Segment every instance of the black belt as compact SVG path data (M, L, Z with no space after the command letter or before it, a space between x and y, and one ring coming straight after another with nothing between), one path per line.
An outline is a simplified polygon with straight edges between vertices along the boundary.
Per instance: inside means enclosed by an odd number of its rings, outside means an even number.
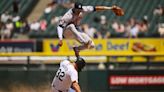
M59 90L58 90L58 92L63 92Z
M58 92L62 92L64 91L58 90ZM55 87L55 85L51 85L56 89L57 90Z

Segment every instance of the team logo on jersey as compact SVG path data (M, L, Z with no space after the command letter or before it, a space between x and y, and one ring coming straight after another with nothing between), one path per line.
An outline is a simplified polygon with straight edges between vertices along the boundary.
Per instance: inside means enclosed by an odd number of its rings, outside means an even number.
M56 44L56 45L52 43L50 43L50 47L52 52L56 52L59 51L59 44Z

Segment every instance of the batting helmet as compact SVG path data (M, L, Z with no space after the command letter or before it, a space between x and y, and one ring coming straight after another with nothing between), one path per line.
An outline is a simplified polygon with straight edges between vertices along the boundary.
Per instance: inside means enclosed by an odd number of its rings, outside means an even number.
M84 59L80 57L78 57L75 63L76 63L76 64L78 68L78 72L79 72L84 68L85 64L86 64Z
M82 3L75 2L77 3L74 4L74 8L77 9L82 9Z

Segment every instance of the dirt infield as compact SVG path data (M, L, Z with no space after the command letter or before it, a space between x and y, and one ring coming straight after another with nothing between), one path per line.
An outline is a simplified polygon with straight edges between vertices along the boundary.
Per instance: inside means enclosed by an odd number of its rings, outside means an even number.
M13 84L7 88L0 88L0 92L50 92L51 90L50 86L46 84L37 86L32 86L24 84Z

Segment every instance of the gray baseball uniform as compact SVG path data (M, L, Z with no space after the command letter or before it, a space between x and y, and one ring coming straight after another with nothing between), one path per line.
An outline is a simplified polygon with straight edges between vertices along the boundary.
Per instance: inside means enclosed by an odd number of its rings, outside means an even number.
M81 11L79 15L77 15L73 14L73 10L71 9L68 10L68 12L66 12L59 22L59 25L62 26L63 29L62 30L62 32L60 27L58 27L58 33L59 39L63 40L61 39L63 39L62 36L63 34L65 38L73 38L77 40L78 41L83 44L83 43L85 44L89 42L87 41L91 41L91 44L89 44L94 46L94 44L91 38L85 33L78 28L78 27L80 23L80 21L85 13L90 12L91 12L95 11L95 7L93 6L82 6L82 13Z

